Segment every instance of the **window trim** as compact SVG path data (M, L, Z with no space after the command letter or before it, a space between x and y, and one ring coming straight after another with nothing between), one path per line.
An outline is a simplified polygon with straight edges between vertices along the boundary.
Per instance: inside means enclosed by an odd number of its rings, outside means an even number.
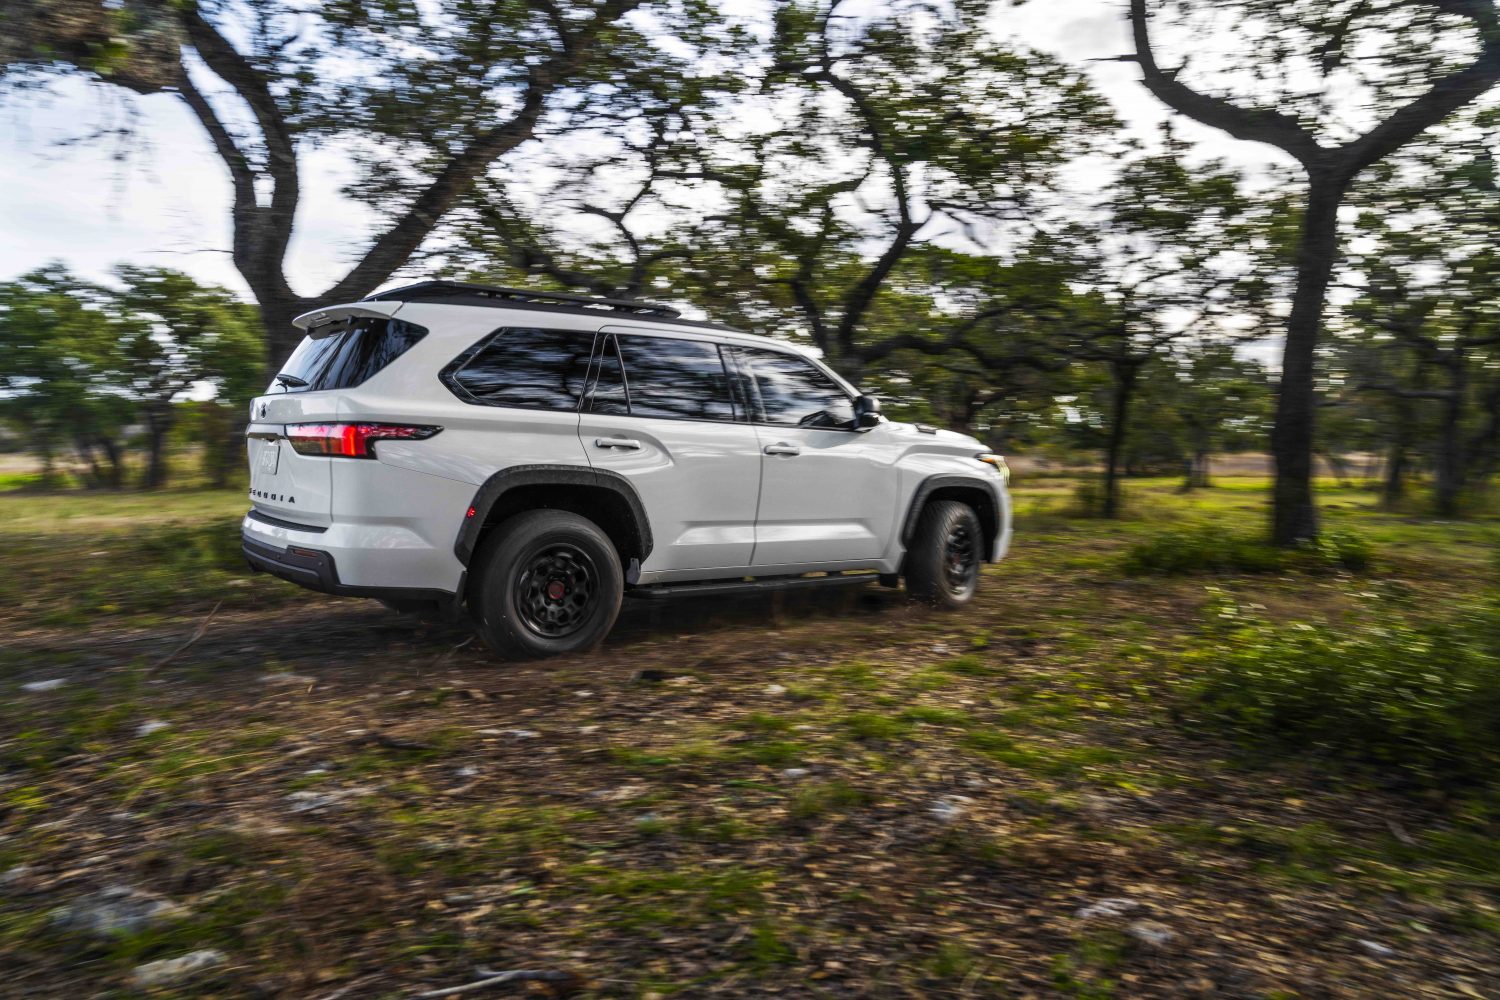
M437 378L462 403L493 408L522 410L537 412L582 414L584 401L592 390L591 378L601 339L600 331L544 327L504 325L479 338L440 370ZM537 330L546 334L574 335L591 338L588 361L584 365L584 390L578 394L573 408L569 409L484 400L474 395L456 378L470 362L505 333L514 330Z

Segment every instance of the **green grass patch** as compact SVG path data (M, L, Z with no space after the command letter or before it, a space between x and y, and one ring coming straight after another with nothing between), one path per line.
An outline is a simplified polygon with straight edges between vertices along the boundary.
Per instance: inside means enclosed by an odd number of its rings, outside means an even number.
M1375 765L1382 771L1429 787L1494 782L1500 760L1500 603L1493 600L1432 621L1404 622L1369 608L1359 619L1330 624L1312 623L1274 624L1256 621L1228 630L1186 656L1180 710L1192 727L1226 734L1254 751L1303 757L1313 754Z
M1298 571L1365 571L1371 567L1374 547L1364 538L1351 532L1338 530L1327 532L1315 543L1292 548L1280 548L1270 545L1261 535L1227 530L1222 525L1204 524L1160 532L1132 545L1124 556L1121 568L1129 575L1237 574L1259 574Z

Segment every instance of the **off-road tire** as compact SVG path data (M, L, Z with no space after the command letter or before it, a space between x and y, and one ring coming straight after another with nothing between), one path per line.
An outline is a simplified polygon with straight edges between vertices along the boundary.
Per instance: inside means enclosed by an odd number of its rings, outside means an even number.
M965 503L947 500L929 502L922 510L906 557L905 572L907 595L918 601L951 610L966 606L977 592L983 556L984 534L976 512Z
M625 584L618 554L608 536L593 522L575 513L555 510L534 510L515 515L491 529L475 556L476 578L470 594L470 610L480 637L493 651L510 660L538 659L586 650L598 645L611 630L620 609Z

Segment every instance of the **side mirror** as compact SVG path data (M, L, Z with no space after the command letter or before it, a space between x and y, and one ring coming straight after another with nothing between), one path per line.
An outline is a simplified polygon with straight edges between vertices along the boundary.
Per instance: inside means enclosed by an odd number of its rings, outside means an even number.
M876 397L863 394L855 398L853 403L856 429L867 430L877 426L880 422L880 402Z

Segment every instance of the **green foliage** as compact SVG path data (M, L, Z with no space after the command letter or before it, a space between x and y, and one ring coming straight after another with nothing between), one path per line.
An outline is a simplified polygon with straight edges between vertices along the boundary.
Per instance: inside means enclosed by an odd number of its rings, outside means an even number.
M42 460L45 479L62 450L71 447L88 466L91 486L123 486L124 429L133 422L146 425L149 456L148 485L161 486L166 478L165 446L183 394L206 384L231 405L240 406L261 386L261 347L254 311L223 289L201 286L183 273L158 268L124 267L117 269L118 289L81 281L59 265L50 265L0 285L0 350L8 359L0 378L0 418L18 429L24 444Z
M1493 781L1500 761L1500 603L1492 601L1446 618L1417 624L1371 617L1332 625L1254 623L1232 630L1189 655L1185 665L1192 677L1184 683L1182 711L1195 728L1226 732L1250 748L1302 754L1316 753L1376 765L1415 783L1440 786Z
M1362 571L1370 569L1374 549L1367 540L1352 532L1336 531L1325 533L1317 542L1290 549L1273 547L1262 536L1229 530L1213 525L1206 524L1161 532L1133 545L1126 554L1121 568L1130 575L1158 574L1173 575L1200 573L1275 573L1293 571Z

